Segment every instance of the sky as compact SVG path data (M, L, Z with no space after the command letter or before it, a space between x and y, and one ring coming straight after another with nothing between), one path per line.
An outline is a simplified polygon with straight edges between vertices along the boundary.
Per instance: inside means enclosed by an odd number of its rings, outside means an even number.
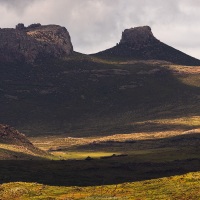
M27 26L33 23L41 23L42 25L53 24L57 24L66 27L70 34L75 51L89 54L104 50L113 46L120 41L121 35L123 30L129 28L139 26L149 25L152 29L154 36L161 41L186 53L200 59L200 0L123 0L0 0L0 28L14 28L16 24L23 23Z

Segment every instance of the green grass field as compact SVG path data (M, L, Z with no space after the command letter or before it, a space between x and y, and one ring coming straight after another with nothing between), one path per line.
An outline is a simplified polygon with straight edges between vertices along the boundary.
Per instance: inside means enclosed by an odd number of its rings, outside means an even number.
M105 199L118 200L186 200L190 199L192 200L196 200L200 199L200 172L190 173L179 176L174 176L170 177L130 183L126 183L113 185L106 185L91 187L55 187L33 183L22 183L20 182L16 183L2 184L0 187L0 192L1 200L27 200L31 199L36 200L43 200L47 199L56 200L67 200L65 199L76 200L80 199L83 200L93 200L97 199L101 200Z

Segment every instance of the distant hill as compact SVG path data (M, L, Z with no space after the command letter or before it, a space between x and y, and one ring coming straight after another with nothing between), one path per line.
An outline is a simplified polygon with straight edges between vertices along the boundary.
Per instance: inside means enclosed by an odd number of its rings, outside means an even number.
M120 43L115 46L111 48L101 52L92 55L99 56L104 58L125 59L148 60L161 60L170 62L175 64L186 65L200 65L200 60L199 60L188 55L174 48L167 45L155 38L149 26L142 26L144 27L139 27L127 29L122 33L122 37Z

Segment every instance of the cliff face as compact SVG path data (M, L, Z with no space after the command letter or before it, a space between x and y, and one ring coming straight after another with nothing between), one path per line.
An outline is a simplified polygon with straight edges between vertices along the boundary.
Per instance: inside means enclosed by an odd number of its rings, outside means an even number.
M122 32L122 37L120 43L121 44L125 44L129 45L133 47L138 47L138 48L146 46L144 45L149 45L154 42L158 41L154 36L152 32L150 27L148 26L144 26L142 27L137 27L129 29L125 29L123 33Z
M73 51L73 47L71 41L70 36L66 28L56 25L52 25L42 26L39 24L34 24L26 27L22 24L18 24L15 29L0 29L0 61L16 61L32 63L38 60L51 57L57 58L64 57L70 55Z

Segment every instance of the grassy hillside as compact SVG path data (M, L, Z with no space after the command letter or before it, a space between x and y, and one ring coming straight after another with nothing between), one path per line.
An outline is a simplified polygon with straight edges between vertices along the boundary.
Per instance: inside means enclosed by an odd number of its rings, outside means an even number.
M9 200L12 198L13 200L44 199L66 200L67 199L76 200L80 199L85 200L99 199L126 200L136 200L140 199L145 200L149 199L164 200L168 199L172 200L179 199L188 199L195 200L200 199L200 172L190 173L179 176L176 176L145 181L130 183L126 183L114 185L108 185L92 187L55 187L33 183L24 183L20 182L16 183L12 183L0 185L0 195L2 200Z
M0 109L1 107L0 120L3 123L10 124L26 134L31 136L44 134L43 135L63 134L74 137L98 135L107 135L115 133L127 133L138 132L138 127L129 125L144 121L199 116L200 110L199 67L177 66L165 62L155 61L113 61L105 60L94 57L75 54L75 55L62 61L54 60L48 62L36 64L32 66L21 64L5 64L1 63L0 70Z

